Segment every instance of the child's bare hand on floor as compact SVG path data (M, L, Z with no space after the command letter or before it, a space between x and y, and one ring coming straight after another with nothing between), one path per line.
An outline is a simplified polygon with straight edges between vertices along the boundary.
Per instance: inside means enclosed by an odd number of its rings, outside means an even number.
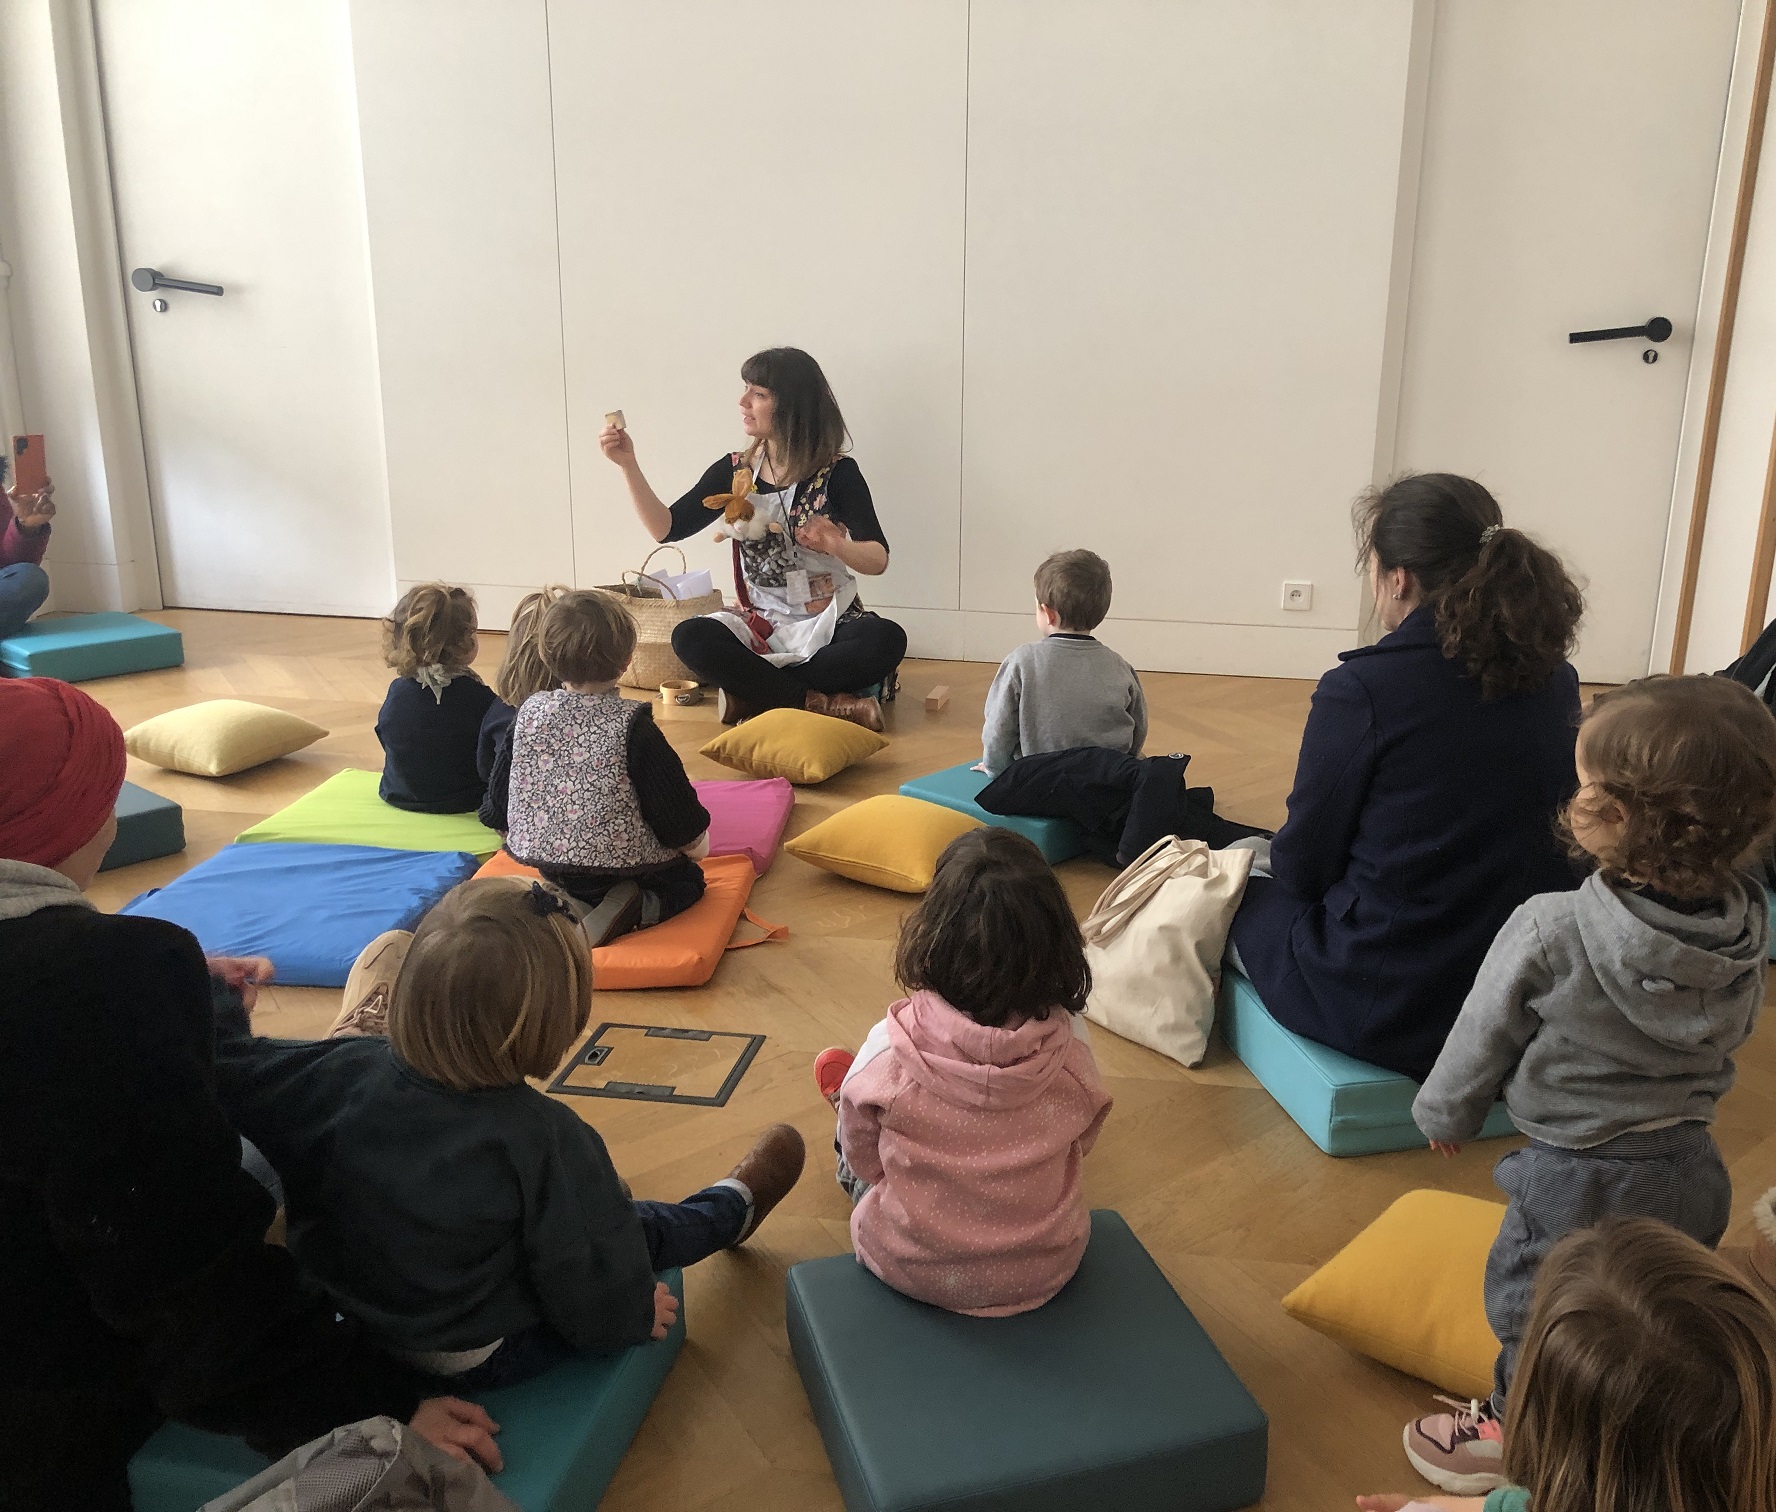
M655 1341L664 1339L676 1321L678 1310L678 1300L664 1283L656 1283L654 1298L654 1323L651 1336Z
M1430 1140L1430 1148L1446 1158L1451 1158L1459 1155L1463 1147L1461 1143L1435 1140ZM1381 1511L1386 1512L1386 1508Z

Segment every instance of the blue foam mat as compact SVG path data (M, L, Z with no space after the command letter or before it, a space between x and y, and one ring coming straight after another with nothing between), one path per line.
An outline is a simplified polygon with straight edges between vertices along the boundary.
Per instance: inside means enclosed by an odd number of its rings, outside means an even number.
M1248 978L1224 964L1217 1002L1217 1021L1222 1039L1313 1142L1329 1155L1348 1156L1427 1147L1428 1142L1412 1120L1411 1109L1419 1084L1404 1076L1368 1064L1289 1031L1273 1019ZM1517 1133L1502 1103L1494 1106L1479 1138L1495 1138Z
M1255 1503L1265 1490L1268 1424L1264 1414L1120 1215L1102 1210L1092 1214L1091 1240L1074 1278L1044 1306L1011 1317L977 1318L944 1311L894 1292L848 1254L800 1263L788 1272L786 1324L794 1356L848 1512L1067 1512L1098 1506L1125 1512L1223 1512Z
M0 671L12 677L48 677L74 682L182 665L184 658L181 632L128 613L105 612L75 615L54 615L29 622L19 633L0 641Z
M126 780L123 785L115 806L118 829L117 837L100 864L101 872L177 853L185 848L185 839L181 805Z
M1034 842L1052 865L1082 854L1085 848L1083 833L1071 820L1041 817L1007 816L987 812L975 801L982 789L994 779L963 764L910 780L899 787L900 794L964 813L986 824L1017 832Z
M473 1395L502 1427L498 1440L507 1467L490 1480L526 1512L588 1512L596 1506L676 1359L685 1337L682 1272L673 1270L660 1277L682 1302L678 1320L665 1340L642 1345L613 1356L577 1358L519 1385ZM136 1512L191 1512L261 1472L269 1462L238 1440L175 1424L164 1425L132 1460L129 1475Z
M166 919L192 931L208 954L270 957L279 983L294 986L342 986L359 952L384 930L409 929L453 886L472 877L480 863L467 852L413 852L371 847L269 842L230 845L165 886L133 899L120 913Z

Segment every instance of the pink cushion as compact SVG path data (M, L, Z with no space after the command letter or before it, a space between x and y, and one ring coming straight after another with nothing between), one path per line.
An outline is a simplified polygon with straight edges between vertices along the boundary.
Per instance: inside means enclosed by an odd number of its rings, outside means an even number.
M783 778L742 781L697 781L693 785L711 818L709 855L744 854L750 858L756 874L762 876L776 856L794 801L793 785Z

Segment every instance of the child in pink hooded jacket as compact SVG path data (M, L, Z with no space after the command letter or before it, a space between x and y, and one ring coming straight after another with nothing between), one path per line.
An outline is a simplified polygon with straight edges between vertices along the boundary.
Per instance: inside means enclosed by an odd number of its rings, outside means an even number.
M1111 1107L1079 1019L1091 985L1078 925L1052 871L1032 843L1005 829L982 828L959 838L944 851L924 901L903 923L896 959L896 979L912 995L892 1005L856 1055L829 1049L816 1059L816 1081L838 1110L839 1179L857 1202L851 1226L856 1256L881 1280L910 1296L956 1312L990 1317L1032 1310L1056 1295L1077 1269L1090 1233L1079 1170Z

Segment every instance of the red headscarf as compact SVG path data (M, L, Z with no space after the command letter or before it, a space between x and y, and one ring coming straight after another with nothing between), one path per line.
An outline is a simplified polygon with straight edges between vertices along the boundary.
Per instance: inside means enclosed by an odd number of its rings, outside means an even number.
M126 772L122 731L108 711L81 690L52 678L0 679L0 857L54 868L94 838L113 811Z

